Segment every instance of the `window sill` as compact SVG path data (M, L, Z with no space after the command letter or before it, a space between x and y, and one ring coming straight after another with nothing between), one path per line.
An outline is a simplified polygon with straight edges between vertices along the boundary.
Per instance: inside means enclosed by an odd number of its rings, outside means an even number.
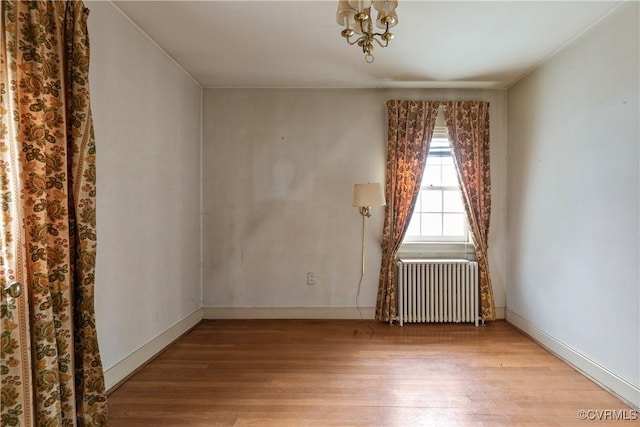
M476 260L474 247L472 243L452 242L434 242L430 243L418 242L408 242L401 245L398 253L398 257L407 258L415 258L436 259L440 258L451 259L466 259L472 262Z

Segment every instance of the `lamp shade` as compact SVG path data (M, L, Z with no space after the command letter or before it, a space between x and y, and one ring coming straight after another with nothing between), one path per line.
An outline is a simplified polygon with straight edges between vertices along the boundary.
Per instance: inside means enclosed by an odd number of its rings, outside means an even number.
M348 0L348 3L354 8L361 12L365 9L370 7L372 3L372 0Z
M383 187L381 183L368 183L364 184L354 184L353 201L353 207L360 207L381 206L386 204Z
M396 0L377 0L373 1L373 6L375 10L384 14L388 14L396 9L398 5L398 1Z
M336 20L339 25L342 25L348 28L355 22L354 16L358 12L350 6L347 0L340 0L338 5L338 9L336 15Z
M386 24L381 20L387 16L382 12L378 12L378 15L376 21L376 26L381 29L386 29ZM391 22L389 22L389 28L391 28L395 27L398 23L398 16L394 9L394 11L389 12L388 16L390 16L393 18Z

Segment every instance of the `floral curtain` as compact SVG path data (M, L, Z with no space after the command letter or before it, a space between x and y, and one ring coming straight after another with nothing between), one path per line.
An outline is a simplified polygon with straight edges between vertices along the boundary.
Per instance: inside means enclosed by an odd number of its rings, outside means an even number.
M389 100L387 104L388 118L388 132L385 193L386 201L382 246L382 259L376 309L376 319L387 322L397 317L397 301L395 276L396 270L395 259L410 220L419 191L430 143L435 125L439 102Z
M495 320L495 306L487 256L491 206L490 158L489 143L489 103L476 101L453 101L444 103L444 114L453 151L459 178L464 196L463 200L467 214L469 225L473 235L479 271L480 299L481 316L483 320Z
M0 151L2 198L2 281L21 280L25 288L23 295L14 300L3 295L2 318L2 426L107 426L105 389L94 318L94 294L96 243L95 147L89 96L89 42L87 32L88 11L81 1L13 1L2 1L2 55ZM23 338L30 342L30 352L12 333L5 334L8 329L22 330ZM27 383L32 389L32 404L23 405L30 397L24 395ZM24 365L31 363L31 380L24 372ZM31 361L21 357L26 352Z

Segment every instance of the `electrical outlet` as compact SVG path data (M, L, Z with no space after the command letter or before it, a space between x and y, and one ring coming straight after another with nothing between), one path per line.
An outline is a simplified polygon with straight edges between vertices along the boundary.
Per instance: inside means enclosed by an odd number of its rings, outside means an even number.
M308 272L307 275L307 285L315 285L316 283L316 278L315 273L311 272Z

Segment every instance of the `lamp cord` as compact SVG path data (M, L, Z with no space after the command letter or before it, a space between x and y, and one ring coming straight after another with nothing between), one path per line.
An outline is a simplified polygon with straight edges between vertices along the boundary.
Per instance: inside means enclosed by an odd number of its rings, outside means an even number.
M364 316L363 315L359 306L358 300L360 292L361 286L364 276L364 274L361 274L361 276L358 285L356 297L356 306L360 316L361 320L365 320Z
M358 300L363 280L365 273L365 251L366 245L365 247L366 239L366 215L362 215L362 253L361 274L360 279L358 285L356 297L356 306L360 316L361 320L364 320L364 317L360 309Z
M364 269L361 275L356 296L356 306L360 316L361 320L366 320L363 315L358 303L358 299L361 287L362 282L364 277ZM371 325L372 324L367 324L368 328L370 332L366 334L370 337L368 338L373 338L375 331ZM354 332L354 334L357 334L357 328Z
M366 221L367 217L364 215L362 215L362 268L361 273L363 277L365 273L365 254L366 254L365 250L366 246L365 247L366 237Z
M368 216L363 214L362 219L363 226L362 227L362 266L360 279L358 285L356 296L356 306L360 316L361 320L366 320L359 306L359 302L358 301L362 283L365 273L365 262L366 226L366 220ZM371 333L367 334L371 339L375 333L375 331L371 325L368 325L370 332Z

